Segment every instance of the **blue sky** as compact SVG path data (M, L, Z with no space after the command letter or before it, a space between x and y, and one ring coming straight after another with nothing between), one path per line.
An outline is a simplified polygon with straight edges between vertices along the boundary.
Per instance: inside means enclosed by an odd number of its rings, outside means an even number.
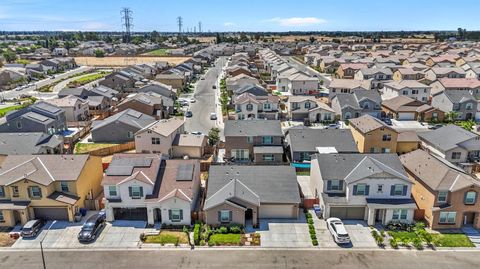
M94 31L112 31L121 30L120 9L129 6L134 13L134 31L177 31L176 16L184 17L184 28L196 26L201 20L203 31L307 31L313 30L324 31L349 31L436 30L455 30L460 27L470 30L479 30L478 12L480 8L480 0L345 0L341 1L329 0L244 0L237 1L219 0L90 0L0 0L0 30L71 30Z

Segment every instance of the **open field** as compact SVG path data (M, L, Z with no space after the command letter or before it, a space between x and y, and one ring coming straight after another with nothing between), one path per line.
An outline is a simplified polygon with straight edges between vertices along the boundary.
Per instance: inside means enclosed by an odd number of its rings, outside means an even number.
M153 56L127 57L119 57L115 56L113 57L75 57L75 60L78 65L93 66L102 66L109 67L122 66L126 66L136 64L149 63L153 63L161 61L166 61L172 65L176 65L181 63L189 59L191 57L175 57Z
M431 36L417 36L413 38L383 38L381 39L382 43L395 43L403 41L403 42L422 43L429 43L434 42L434 38L432 34ZM276 42L277 41L292 42L296 40L309 40L310 36L311 35L288 35L286 36L273 36ZM339 40L349 39L346 37L331 37L320 35L314 35L317 41L318 40L328 41L332 41L332 39L341 39ZM267 40L271 40L272 36L266 36Z
M161 49L154 50L143 54L141 55L156 56L164 56L168 55L168 51L170 50L166 49L161 48Z

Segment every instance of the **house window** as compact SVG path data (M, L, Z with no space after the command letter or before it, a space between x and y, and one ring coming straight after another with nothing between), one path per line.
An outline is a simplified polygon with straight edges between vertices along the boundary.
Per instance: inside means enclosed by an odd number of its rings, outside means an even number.
M406 185L395 184L397 185L393 185L392 188L391 195L394 196L405 196L406 194Z
M300 161L310 160L310 153L306 152L300 152Z
M227 210L221 210L219 214L220 216L220 222L224 223L226 222L230 222L231 220L231 211Z
M377 187L377 193L383 193L383 185L382 184L378 184Z
M384 134L382 138L383 141L391 141L391 134Z
M407 218L407 209L394 209L393 211L392 220L406 220Z
M183 210L179 209L172 209L168 211L170 212L169 217L170 221L174 222L178 222L182 221L183 217Z
M17 129L21 129L22 128L22 124L19 120L16 125L17 127Z
M269 103L264 103L263 107L264 105L264 110L270 110L271 108L271 104Z
M114 197L118 195L116 186L110 186L108 187L109 195L110 197Z
M3 197L1 198L5 197L5 191L3 186L0 186L0 197Z
M62 182L60 183L62 192L69 192L69 189L68 182Z
M329 180L329 182L327 184L327 190L330 191L330 190L335 191L341 191L343 189L342 182L339 180Z
M402 94L404 95L408 95L408 91L403 91Z
M455 224L456 216L456 212L440 212L439 219L439 223L442 224Z
M143 197L143 187L139 186L131 186L130 189L130 197L133 199L141 199L139 198Z
M453 160L457 160L461 158L461 152L452 152L451 159Z
M252 111L253 109L253 105L251 104L247 104L246 107L247 112L248 111Z
M265 136L263 137L262 138L262 143L265 144L269 144L267 145L273 144L273 137L271 136Z
M381 151L383 153L390 153L390 149L388 148L382 148Z
M263 154L262 158L264 162L265 161L274 161L275 159L273 154Z
M304 106L306 109L309 109L311 106L310 102L306 102Z
M127 138L131 139L134 138L134 133L130 131L128 132L127 133Z
M354 185L353 194L353 195L357 195L359 196L364 195L368 195L368 185L364 184L356 184L358 185Z
M248 136L247 139L247 143L248 143L252 144L253 142L253 137L252 136Z
M151 139L151 143L154 145L156 145L160 144L160 138L156 137L152 137Z
M437 202L441 203L445 203L447 200L448 191L439 191L438 194L437 198Z
M232 155L236 158L234 159L241 160L248 160L249 156L249 154L248 150L242 149L235 149L237 150L232 150Z
M476 194L478 194L474 191L468 191L470 192L466 192L465 195L464 203L467 205L471 205L475 204L476 200Z
M473 108L473 104L471 103L467 103L466 106L466 110L472 110Z
M41 192L41 191L40 187L36 186L32 186L31 188L30 186L30 196L31 198L35 198L37 199L42 197Z
M18 186L13 186L11 187L12 191L12 196L15 197L19 197L19 191Z
M4 222L5 220L4 221L3 211L0 210L0 222Z

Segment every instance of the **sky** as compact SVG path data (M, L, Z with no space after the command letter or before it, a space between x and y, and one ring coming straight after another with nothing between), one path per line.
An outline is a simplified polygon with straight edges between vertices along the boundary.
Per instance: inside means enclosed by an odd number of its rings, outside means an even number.
M470 30L480 30L478 12L480 8L480 0L344 0L340 1L330 0L241 0L237 1L225 0L0 0L0 31L48 30L81 31L122 31L122 25L120 11L122 7L129 7L133 12L133 31L179 31L175 19L182 15L184 29L192 28L202 21L202 31L340 31L455 30L460 27Z

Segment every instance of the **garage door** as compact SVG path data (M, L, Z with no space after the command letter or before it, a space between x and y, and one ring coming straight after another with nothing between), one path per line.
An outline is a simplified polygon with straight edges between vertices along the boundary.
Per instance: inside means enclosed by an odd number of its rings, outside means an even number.
M414 120L415 116L415 114L413 113L407 113L403 112L405 113L398 113L398 120Z
M34 214L36 219L57 220L69 220L68 216L68 212L67 208L52 208L34 207L33 210L34 210Z
M263 204L260 206L259 213L259 217L262 218L297 218L298 210L295 206L290 204L288 205L267 205Z
M336 217L342 219L358 220L362 220L364 219L365 207L331 207L330 210L330 217Z
M147 221L147 209L145 208L114 208L113 211L115 220L142 220Z

